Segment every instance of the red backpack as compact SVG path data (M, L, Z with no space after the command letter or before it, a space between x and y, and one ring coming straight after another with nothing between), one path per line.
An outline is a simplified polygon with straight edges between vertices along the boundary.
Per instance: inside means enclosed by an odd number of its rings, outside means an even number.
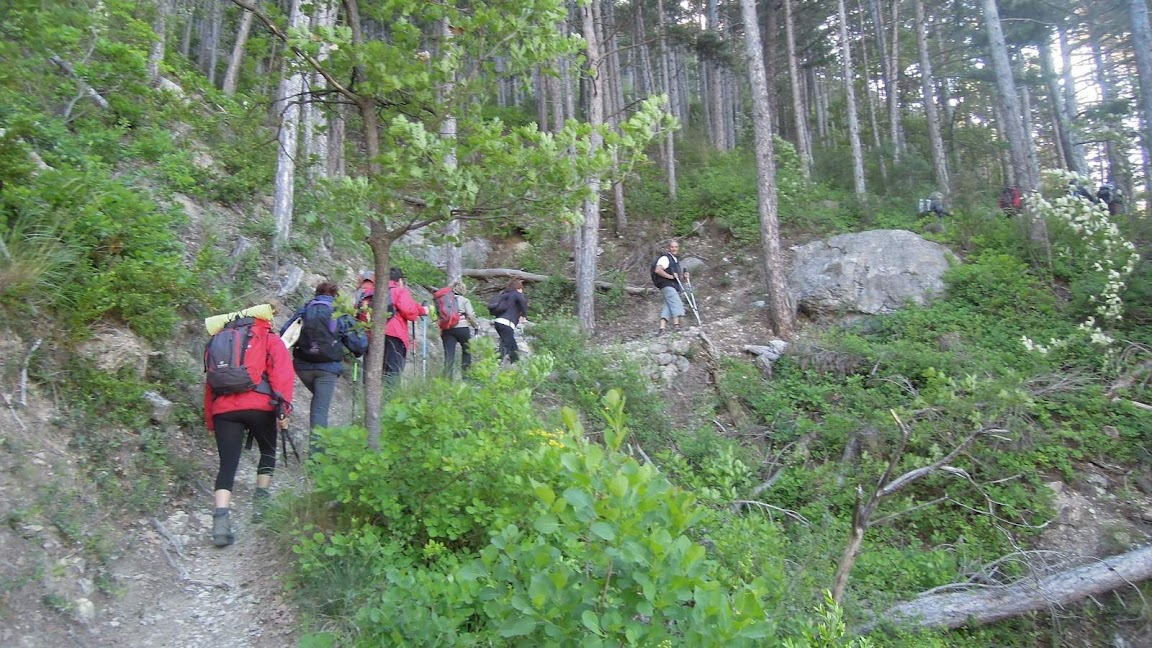
M1019 212L1022 207L1022 195L1019 187L1013 186L1003 188L998 203L999 208L1005 213L1014 214Z
M434 302L437 313L437 323L441 331L456 327L459 323L460 319L459 305L451 286L437 290L433 295Z
M254 318L240 318L230 322L220 331L211 337L205 348L204 359L206 381L214 396L254 391L271 395L272 389L267 377L267 333L254 330Z

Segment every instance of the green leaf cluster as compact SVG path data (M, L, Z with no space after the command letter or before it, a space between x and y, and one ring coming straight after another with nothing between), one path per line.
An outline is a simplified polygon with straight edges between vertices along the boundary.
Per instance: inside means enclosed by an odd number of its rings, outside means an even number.
M297 531L298 583L332 582L333 572L351 574L344 586L358 589L324 612L353 621L361 644L482 645L761 645L775 635L777 625L766 617L767 582L735 576L692 537L692 529L710 514L693 495L674 486L650 464L643 465L622 452L628 437L624 397L611 390L601 403L603 445L589 441L575 411L563 410L564 429L552 431L540 425L531 396L552 370L550 357L537 355L509 371L499 371L491 351L481 353L470 383L433 382L416 394L398 395L386 405L380 453L368 451L363 429L330 429L320 433L324 451L310 465L317 500L333 502L324 516L314 516Z

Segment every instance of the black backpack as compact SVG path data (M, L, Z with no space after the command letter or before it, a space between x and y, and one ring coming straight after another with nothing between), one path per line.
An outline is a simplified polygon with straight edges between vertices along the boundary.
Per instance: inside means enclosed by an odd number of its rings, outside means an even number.
M333 315L332 305L328 301L314 300L307 304L302 315L302 324L299 338L294 347L293 356L300 360L313 363L341 362L343 358L343 347L337 328L337 322Z
M487 307L491 316L496 317L500 317L510 307L510 297L511 291L505 291L495 296L487 303Z
M267 378L267 337L256 335L253 329L254 319L250 317L233 320L217 333L212 336L205 347L204 364L207 384L214 396L255 391L271 395L272 390Z

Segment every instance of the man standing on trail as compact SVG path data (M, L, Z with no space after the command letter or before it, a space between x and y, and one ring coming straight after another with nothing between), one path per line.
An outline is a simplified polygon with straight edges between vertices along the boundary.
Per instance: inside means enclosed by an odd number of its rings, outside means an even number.
M681 269L677 256L679 245L678 241L674 239L668 243L668 251L659 256L653 264L651 272L652 279L656 287L661 291L664 301L659 320L659 335L665 334L669 319L677 329L680 325L680 319L685 313L683 303L680 296L680 285L678 277L687 282L689 274Z

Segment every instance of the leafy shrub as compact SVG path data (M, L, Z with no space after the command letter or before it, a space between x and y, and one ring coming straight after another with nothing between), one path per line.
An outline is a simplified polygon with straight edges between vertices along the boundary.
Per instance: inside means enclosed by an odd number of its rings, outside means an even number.
M303 579L331 568L334 560L370 565L355 571L372 574L353 614L359 640L367 644L396 643L470 645L616 644L755 645L774 634L761 602L767 583L740 581L711 559L686 533L706 514L692 495L671 485L652 465L641 465L619 451L627 435L623 401L617 391L605 396L605 447L588 442L573 410L565 411L566 432L551 432L533 427L528 382L539 381L546 374L547 362L537 367L485 376L493 382L457 390L446 382L419 396L420 403L398 398L389 403L382 453L366 452L358 430L328 431L326 450L314 466L319 494L342 503L347 522L328 532L305 527L295 549ZM487 532L486 543L458 542L481 531ZM506 408L508 396L519 387L526 394ZM442 411L460 407L466 415L456 420ZM451 537L448 529L474 529Z
M611 389L619 389L624 394L629 420L634 421L632 429L641 444L667 439L670 424L661 404L649 391L651 383L638 367L620 354L605 353L602 349L587 344L575 321L558 316L541 322L529 329L536 351L550 355L554 361L553 378L539 387L539 393L556 399L561 403L583 412L588 412L594 425L603 425L604 421L599 417L597 404L601 395Z

